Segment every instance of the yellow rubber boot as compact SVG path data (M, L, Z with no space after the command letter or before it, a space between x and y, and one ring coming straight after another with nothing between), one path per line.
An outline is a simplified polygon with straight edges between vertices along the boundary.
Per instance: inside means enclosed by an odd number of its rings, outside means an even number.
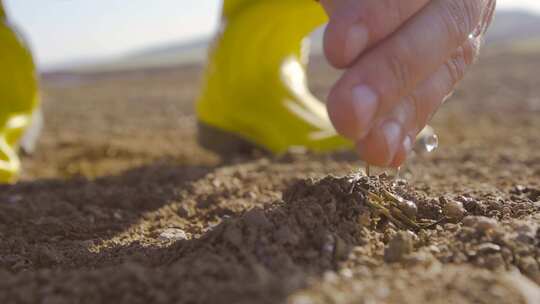
M4 10L0 0L0 115L0 183L14 182L20 170L20 162L16 152L18 147L18 143L26 128L30 124L32 115L38 104L38 91L34 65L31 54L21 39L10 27L6 19Z
M222 22L222 28L209 55L208 65L205 74L205 82L196 108L199 122L199 142L204 146L224 154L244 151L247 142L274 153L282 153L292 147L304 147L310 150L320 152L330 151L351 146L349 142L337 135L329 119L324 105L311 94L308 88L305 71L308 59L306 37L319 26L327 22L327 17L321 6L312 0L224 0Z

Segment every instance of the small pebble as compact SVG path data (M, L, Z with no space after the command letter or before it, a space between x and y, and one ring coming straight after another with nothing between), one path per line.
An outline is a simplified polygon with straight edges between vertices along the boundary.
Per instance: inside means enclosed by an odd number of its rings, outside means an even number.
M516 185L515 188L515 192L519 193L523 193L526 189L526 187L522 185Z
M501 254L492 254L484 258L485 262L485 266L492 270L503 270L505 267L505 262Z
M427 252L417 252L411 254L406 257L406 264L410 266L421 265L428 266L434 263L436 263L436 259L431 253Z
M526 274L531 275L536 274L540 271L539 266L534 257L530 256L526 256L528 257L524 257L518 258L518 265L521 270Z
M536 237L538 229L538 225L535 223L530 222L528 223L517 223L513 226L514 230L517 234L515 240L521 243L528 244L534 244L536 240Z
M537 228L535 225L531 225L523 223L519 224L513 225L514 230L517 232L530 234L534 233L537 229Z
M339 274L343 277L345 277L345 278L349 279L353 277L353 273L351 269L347 268L343 268L345 269L340 270Z
M479 217L478 221L476 226L479 231L485 232L496 229L498 225L496 220L486 217Z
M484 243L480 245L477 248L478 253L483 254L489 254L498 252L502 249L501 248L499 245L492 243Z
M10 204L16 204L22 201L23 200L23 196L21 195L10 195L9 197L8 195L7 202Z
M342 260L346 258L347 257L350 250L345 241L338 236L335 239L334 258L338 260Z
M289 302L289 303L294 304L314 304L315 302L311 297L307 295L299 294L300 295L296 295L292 296Z
M413 202L408 200L401 200L401 201L398 207L407 217L412 219L416 219L417 213L418 213L418 209L417 205Z
M119 211L114 211L113 213L113 217L118 220L122 220L123 216L122 215Z
M389 243L388 247L384 250L384 260L388 263L392 263L401 261L405 256L413 252L414 247L413 240L413 234L410 232L400 231L395 235Z
M468 227L476 228L479 231L484 233L491 230L495 230L496 229L498 225L496 220L487 217L481 216L467 216L463 221L464 225Z
M533 234L527 233L519 232L516 237L515 240L521 243L525 244L529 244L533 245L535 242L535 237Z
M466 213L466 211L461 202L453 200L448 200L442 197L441 198L440 200L443 205L443 211L446 216L447 217L451 220L456 222L462 220Z
M327 254L333 254L335 249L336 241L333 235L329 233L324 236L324 241L322 247L322 251Z
M336 283L339 281L339 277L337 273L333 271L328 270L323 273L323 279L325 282L326 283Z
M176 228L167 228L162 231L159 236L159 239L163 241L175 241L184 240L188 239L186 234L183 230Z

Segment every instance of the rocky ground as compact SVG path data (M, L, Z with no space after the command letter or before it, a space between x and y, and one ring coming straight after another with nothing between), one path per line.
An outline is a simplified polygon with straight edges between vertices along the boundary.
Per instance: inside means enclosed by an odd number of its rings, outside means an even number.
M44 108L47 124L35 155L24 158L25 172L21 183L0 187L0 303L461 303L540 303L540 77L540 55L487 52L452 99L444 107L433 122L442 145L435 153L413 157L397 180L386 174L365 178L352 152L324 156L291 154L273 158L264 157L242 158L226 162L197 146L195 139L196 123L192 110L200 75L200 67L85 75L76 79L46 78L43 83ZM337 74L318 62L311 67L312 87L322 97Z

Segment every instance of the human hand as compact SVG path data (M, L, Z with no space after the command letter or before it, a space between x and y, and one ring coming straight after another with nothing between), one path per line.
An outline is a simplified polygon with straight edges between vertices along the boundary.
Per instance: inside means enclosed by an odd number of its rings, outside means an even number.
M354 141L361 158L369 164L388 167L398 167L403 163L411 150L416 137L464 75L466 70L474 61L477 56L482 38L493 16L497 0L320 0L330 18L324 39L325 55L332 65L346 71L334 86L328 98L327 108L332 122L340 134Z

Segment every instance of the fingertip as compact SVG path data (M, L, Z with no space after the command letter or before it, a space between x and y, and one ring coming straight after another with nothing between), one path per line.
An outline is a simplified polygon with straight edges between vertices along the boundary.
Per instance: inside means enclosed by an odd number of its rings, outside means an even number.
M328 97L327 104L326 104L329 117L334 127L338 133L345 137L350 139L354 139L356 131L356 118L351 104L347 101L348 97L344 93L337 85L331 91Z
M360 159L371 165L381 167L387 167L389 163L390 157L386 154L388 154L386 144L380 137L380 133L377 129L376 131L372 132L363 140L358 141L356 144L356 149L358 156L359 154Z
M402 127L394 121L388 121L379 127L372 129L365 139L358 141L356 145L357 151L361 159L370 164L382 167L397 167L403 163L412 147L410 140L405 138L403 132Z
M360 85L350 89L346 86L342 86L338 83L329 96L327 106L329 116L337 131L344 136L353 140L359 140L365 137L370 130L379 105L378 99L378 95L372 90L368 86Z
M377 149L376 147L365 145L365 143L361 143L357 144L356 149L358 155L361 160L370 165L380 167L387 167L388 163L385 157L380 154L374 153L373 152L381 149Z
M338 18L332 18L326 28L323 43L324 52L330 64L336 68L341 69L346 68L353 64L367 48L369 41L369 31L367 27L360 23L346 23Z
M343 62L348 65L352 64L361 54L367 47L369 39L369 33L367 27L361 24L353 24L348 28L347 33L345 37L343 55Z
M406 155L402 149L400 149L396 155L394 159L388 166L390 168L398 168L402 166L406 159Z
M412 150L413 146L413 142L410 136L405 136L405 137L401 146L398 150L394 158L390 164L389 167L393 168L397 168L403 165L407 159Z

